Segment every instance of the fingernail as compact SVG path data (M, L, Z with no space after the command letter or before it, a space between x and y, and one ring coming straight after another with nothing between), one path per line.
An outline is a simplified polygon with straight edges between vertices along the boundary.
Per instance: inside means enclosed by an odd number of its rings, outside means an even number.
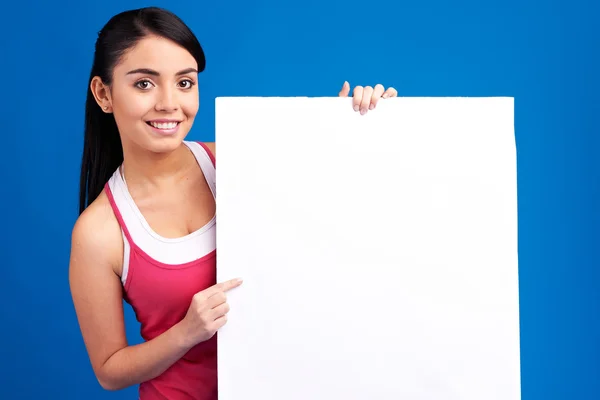
M373 105L372 103L369 107L370 110L373 110L375 107L374 103Z
M386 99L390 96L387 94L388 93L384 94L383 93L382 98Z
M362 114L360 115L365 115L367 111L366 109L361 109L360 113Z
M352 108L354 108L354 111L359 111L359 107L360 106L356 105Z

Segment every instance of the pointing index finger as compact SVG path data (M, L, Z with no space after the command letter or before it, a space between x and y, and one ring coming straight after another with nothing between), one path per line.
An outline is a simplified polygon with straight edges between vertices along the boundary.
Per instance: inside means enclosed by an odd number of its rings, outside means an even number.
M242 282L242 278L236 278L230 280L219 283L207 289L205 293L208 297L212 296L217 293L222 292L226 292L236 287L240 286Z
M220 283L221 287L219 288L223 291L226 292L234 288L239 286L242 282L242 278L236 278Z

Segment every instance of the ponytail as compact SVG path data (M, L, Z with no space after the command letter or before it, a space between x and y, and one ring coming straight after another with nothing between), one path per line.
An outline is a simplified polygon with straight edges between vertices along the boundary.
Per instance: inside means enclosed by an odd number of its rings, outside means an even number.
M113 115L102 111L95 99L88 84L85 113L84 144L82 158L80 180L79 207L79 215L97 198L113 173L123 163L123 151L118 129Z

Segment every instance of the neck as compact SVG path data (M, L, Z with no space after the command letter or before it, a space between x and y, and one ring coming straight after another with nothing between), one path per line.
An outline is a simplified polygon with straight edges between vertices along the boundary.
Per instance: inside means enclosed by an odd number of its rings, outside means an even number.
M174 150L168 152L160 153L151 152L134 145L127 146L123 142L123 148L124 158L122 174L129 185L137 185L162 186L176 181L189 170L191 165L190 161L193 156L185 144L183 143Z

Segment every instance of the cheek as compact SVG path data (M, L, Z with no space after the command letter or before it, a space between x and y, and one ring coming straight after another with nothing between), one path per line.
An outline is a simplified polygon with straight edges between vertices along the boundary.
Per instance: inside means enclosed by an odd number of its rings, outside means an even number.
M113 109L115 114L115 118L122 121L124 123L129 124L139 122L153 107L154 101L152 100L152 96L135 94L128 94L130 95L115 96L113 103Z
M186 117L192 120L196 115L198 111L199 107L199 101L197 93L196 95L185 96L181 100L181 104L182 110Z

